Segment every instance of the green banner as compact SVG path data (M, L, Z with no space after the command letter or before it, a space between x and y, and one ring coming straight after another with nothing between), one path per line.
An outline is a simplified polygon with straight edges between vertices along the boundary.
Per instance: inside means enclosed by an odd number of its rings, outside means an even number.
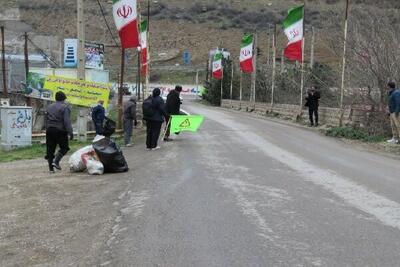
M197 132L197 131L201 125L204 119L204 117L199 115L188 115L190 116L184 115L173 115L170 124L171 122L171 132L175 132L188 131Z

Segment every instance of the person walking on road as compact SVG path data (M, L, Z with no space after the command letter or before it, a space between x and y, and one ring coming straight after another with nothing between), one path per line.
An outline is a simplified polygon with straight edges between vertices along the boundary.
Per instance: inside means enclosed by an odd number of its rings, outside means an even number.
M137 106L136 100L136 96L132 96L128 101L124 103L123 114L124 139L125 146L129 147L133 145L132 140L133 126L137 126L137 114L136 110Z
M161 92L159 88L155 88L152 93L152 95L143 102L143 118L146 122L146 134L147 132L146 144L147 150L156 150L160 148L158 145L158 141L160 134L162 124L165 118L169 117L165 110L165 105L164 101L160 96Z
M318 119L319 119L318 115L318 111L320 95L319 91L317 91L315 87L312 87L312 89L308 91L306 98L306 102L305 106L307 106L309 110L309 116L310 124L311 128L313 126L317 127L318 125ZM315 124L314 121L314 116L315 118Z
M388 143L395 144L399 144L400 142L400 89L396 89L396 84L393 82L389 82L388 85L388 106L390 115L390 119L392 130L392 139L388 140Z
M103 107L104 103L104 101L102 100L100 100L97 105L93 108L92 113L92 120L95 126L96 135L102 135L103 133L103 125L105 118L105 108Z
M169 138L170 134L170 130L171 124L170 126L171 115L179 115L180 113L180 107L181 103L180 94L182 90L182 86L178 85L176 85L175 89L171 91L170 92L167 97L166 104L166 108L168 115L167 122L167 126L166 133L164 139L165 142L173 141L173 139Z
M73 133L70 116L71 112L70 107L65 103L66 95L62 92L57 92L55 96L56 102L47 107L45 120L46 126L46 148L47 152L45 158L47 159L50 173L54 173L54 168L61 170L60 162L64 155L66 155L69 150L69 143L68 138L69 136L71 141L73 138ZM54 156L57 145L59 146L59 151Z

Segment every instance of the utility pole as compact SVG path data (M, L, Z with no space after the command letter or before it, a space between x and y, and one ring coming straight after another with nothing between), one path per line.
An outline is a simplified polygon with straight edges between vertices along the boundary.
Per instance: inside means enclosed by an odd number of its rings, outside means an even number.
M315 35L315 30L313 25L312 28L312 34L311 45L310 62L310 68L313 69L314 63L314 51Z
M2 48L2 67L3 85L3 96L4 98L8 98L7 82L6 73L6 67L5 50L4 32L4 26L1 26L1 34L2 44L1 42Z
M253 104L254 109L255 109L256 93L256 85L257 67L257 34L254 34L254 41L253 54L254 70L252 74L251 94L251 96L250 100Z
M85 24L84 9L84 5L83 0L77 0L77 22L78 44L78 55L77 78L80 80L85 80L85 49L84 51L85 45ZM87 141L87 115L88 113L87 108L79 107L77 122L78 138L79 141Z
M25 71L25 81L26 85L28 83L29 69L29 62L28 45L28 35L26 31L24 34L24 53ZM26 105L28 106L32 106L32 102L30 97L27 97L26 100Z
M345 80L346 60L346 52L347 44L348 24L348 18L349 4L349 0L346 0L345 20L344 27L344 42L343 49L342 68L341 86L340 105L340 109L341 111L340 115L340 119L339 123L341 127L342 126L344 113L344 86Z
M271 113L273 110L274 102L275 88L275 84L276 66L276 25L274 26L273 39L272 47L273 51L273 56L272 60L273 64L272 73L272 78L271 95Z

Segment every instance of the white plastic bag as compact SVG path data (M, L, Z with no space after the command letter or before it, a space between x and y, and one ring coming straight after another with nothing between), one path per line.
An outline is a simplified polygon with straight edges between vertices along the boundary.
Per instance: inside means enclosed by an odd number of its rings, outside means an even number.
M94 158L95 157L89 157L86 162L86 164L87 170L90 175L102 175L104 172L104 167L102 163Z
M86 168L82 160L82 155L85 154L89 153L94 152L92 145L90 145L80 149L74 153L73 153L69 159L69 164L71 173L72 172L81 172L85 170Z

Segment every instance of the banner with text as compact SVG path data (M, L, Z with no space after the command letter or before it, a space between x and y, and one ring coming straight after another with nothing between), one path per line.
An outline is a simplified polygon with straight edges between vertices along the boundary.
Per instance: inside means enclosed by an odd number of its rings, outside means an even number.
M97 104L99 100L104 100L104 106L107 107L108 105L111 85L109 84L92 82L55 76L49 76L31 72L28 76L27 87L26 85L25 94L30 97L54 101L56 92L61 91L65 93L67 97L67 101L71 104L81 106L91 107Z

